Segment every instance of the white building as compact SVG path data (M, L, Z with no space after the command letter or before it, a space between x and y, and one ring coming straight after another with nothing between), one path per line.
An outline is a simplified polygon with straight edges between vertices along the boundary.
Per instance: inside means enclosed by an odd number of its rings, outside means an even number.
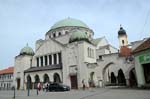
M13 85L13 73L14 67L9 67L9 68L1 70L0 71L0 90L8 90L12 89Z
M118 50L108 43L108 42L105 37L95 39L93 38L94 34L93 30L88 27L87 25L80 21L75 19L69 18L62 20L54 24L49 31L45 34L45 38L44 40L40 39L36 41L35 53L28 45L22 49L19 55L15 57L14 81L16 84L17 89L26 89L28 83L30 88L36 88L36 84L39 82L43 83L48 82L55 82L62 83L68 85L74 89L83 87L82 86L82 82L84 79L84 83L88 86L99 86L103 84L100 82L104 82L103 85L106 83L110 82L109 78L108 74L109 76L108 70L113 72L115 73L114 77L118 76L117 75L118 70L121 70L121 76L123 71L124 75L132 65L128 63L125 63L126 57L120 57L118 53ZM128 42L124 40L126 40L127 36L122 36L124 41L121 40L121 42ZM126 76L125 79L129 79ZM122 31L123 27L122 29L119 31Z

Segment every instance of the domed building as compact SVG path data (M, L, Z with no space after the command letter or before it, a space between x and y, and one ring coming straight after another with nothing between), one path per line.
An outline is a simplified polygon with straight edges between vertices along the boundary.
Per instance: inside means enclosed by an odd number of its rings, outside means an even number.
M62 83L69 86L73 89L77 89L82 87L83 85L83 81L87 87L89 86L93 87L96 86L100 86L102 80L103 81L105 73L103 71L105 65L107 68L107 62L103 61L103 55L109 55L113 53L118 53L118 50L116 48L109 44L105 37L97 38L95 39L93 38L94 34L93 30L89 28L89 26L79 20L71 18L66 18L55 23L51 28L45 35L45 39L40 39L36 41L35 46L35 51L32 50L28 45L22 49L19 55L15 57L14 81L15 84L17 89L24 89L29 88L33 89L37 87L37 83L41 82L42 84L55 82L58 83Z

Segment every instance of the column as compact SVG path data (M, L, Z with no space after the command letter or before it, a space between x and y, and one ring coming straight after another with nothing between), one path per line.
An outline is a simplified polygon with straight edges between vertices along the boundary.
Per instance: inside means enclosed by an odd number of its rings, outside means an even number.
M51 61L53 66L54 62L54 54L51 55L52 60Z
M47 65L49 66L50 65L49 62L49 55L47 55Z
M43 66L45 66L45 56L43 56Z
M39 56L39 67L41 67L41 58Z
M56 57L57 61L56 64L59 64L59 56L57 52Z

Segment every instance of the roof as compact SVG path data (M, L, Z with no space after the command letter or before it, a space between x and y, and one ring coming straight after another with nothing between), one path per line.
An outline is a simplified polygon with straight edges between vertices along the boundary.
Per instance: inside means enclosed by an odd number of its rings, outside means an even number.
M98 45L98 44L103 38L104 37L100 38L94 39L91 41L94 45Z
M120 35L126 35L126 31L122 28L124 27L120 27L120 31L119 29L118 34L118 35L122 36Z
M119 55L122 56L126 56L124 57L129 56L131 55L131 48L129 48L126 46L121 46Z
M48 70L52 70L61 69L62 68L62 64L56 64L58 65L53 65L41 67L32 67L24 71L25 73L30 72L43 71Z
M28 44L23 48L21 49L20 54L21 55L27 54L28 55L34 55L34 52L32 48L28 46Z
M13 73L14 69L14 67L9 67L6 69L0 70L0 75L5 74L9 74Z
M71 18L68 18L61 20L54 24L51 28L51 29L55 29L60 27L71 26L75 26L82 27L89 28L86 24L79 20Z
M150 38L149 38L146 40L135 49L131 52L135 53L148 49L150 49Z
M78 30L78 31L73 32L70 38L69 42L79 41L84 40L88 41L88 38L86 33Z

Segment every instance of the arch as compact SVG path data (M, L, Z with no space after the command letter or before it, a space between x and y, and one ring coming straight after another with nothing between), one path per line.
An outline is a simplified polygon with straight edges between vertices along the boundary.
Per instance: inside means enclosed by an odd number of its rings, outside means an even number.
M95 80L95 72L91 72L90 74L89 85L91 87L95 87L94 78Z
M53 78L55 83L61 83L61 81L60 77L58 73L54 73Z
M123 72L122 69L119 69L118 72L118 85L122 85L120 86L125 85L126 85L126 80Z
M116 84L116 78L114 72L111 72L111 82L112 84Z
M109 63L104 67L102 72L104 83L105 85L106 83L105 74L106 70L110 65L114 64L114 62L111 62Z
M43 78L43 82L46 83L46 82L50 82L49 79L49 78L48 74L44 74Z
M32 89L32 80L30 75L28 75L27 78L27 87L26 85L27 89L29 89L27 88Z
M34 88L37 88L37 85L40 81L39 75L35 75L34 79L35 78Z
M129 75L129 83L130 87L136 87L137 86L137 82L135 74L135 68L134 68L130 70Z

